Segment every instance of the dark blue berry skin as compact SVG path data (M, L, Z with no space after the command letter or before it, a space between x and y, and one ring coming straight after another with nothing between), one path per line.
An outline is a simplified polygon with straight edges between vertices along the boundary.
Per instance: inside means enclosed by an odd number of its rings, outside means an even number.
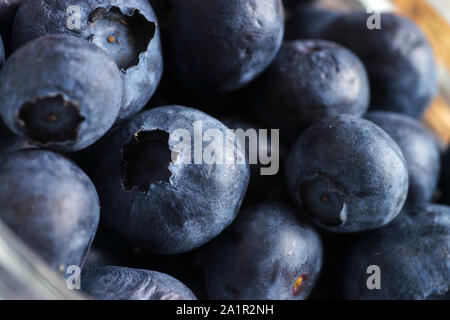
M191 90L209 93L224 93L243 87L261 73L273 60L281 44L284 31L284 14L281 0L211 0L207 1L199 0L151 0L161 24L163 45L167 72L171 81Z
M431 47L425 36L415 24L406 18L391 14L381 14L381 30L371 30L367 28L367 21L370 15L363 13L351 13L343 15L331 23L326 29L323 36L327 39L339 43L353 51L363 62L367 68L371 84L372 99L371 108L403 113L415 117L420 117L428 106L437 92L437 75L435 61Z
M96 300L197 300L192 291L179 281L171 276L158 272L139 269L135 269L120 267L108 266L89 270L83 273L81 279L81 286L83 290Z
M64 273L67 266L73 265L82 266L97 229L100 217L100 210L98 197L94 186L88 177L68 159L56 153L39 149L28 149L13 152L0 159L0 219L7 225L54 269Z
M86 41L70 36L45 36L29 43L15 52L8 60L0 74L0 115L7 126L17 135L24 136L34 144L60 151L71 152L80 150L90 145L103 136L113 125L117 117L121 105L123 82L116 64L104 54L100 48Z
M341 286L344 298L365 300L370 299L408 300L415 299L425 299L431 296L446 294L450 285L450 257L448 253L450 249L450 207L431 204L424 204L406 208L388 227L363 235L354 245L344 263ZM369 290L366 283L370 276L367 272L367 267L373 265L379 266L381 273L381 290Z
M437 140L421 123L415 119L405 115L397 113L379 111L377 112L371 112L366 115L366 119L370 120L389 134L401 149L407 163L409 175L409 189L407 201L408 204L415 204L426 203L431 200L438 181L440 170L440 152Z
M204 267L206 289L210 299L231 300L302 300L307 298L313 287L319 275L322 263L322 245L319 236L310 224L305 220L296 216L295 211L289 206L279 203L266 203L251 207L240 213L237 219L227 231L212 243L207 260Z
M13 21L17 11L22 1L23 0L0 0L0 37L3 37L6 47L10 47L8 45L10 38Z
M257 83L254 92L254 110L264 123L271 127L280 129L280 134L292 143L296 141L302 130L312 123L332 115L347 114L359 116L363 115L368 108L370 99L369 83L365 68L358 58L348 50L341 46L327 41L319 40L303 40L284 43L276 59Z
M86 0L74 2L70 0L62 0L58 1L50 0L28 0L20 7L15 20L13 30L13 44L16 49L31 40L47 34L66 34L79 37L97 45L105 51L119 66L124 82L123 98L122 105L117 122L132 116L141 110L151 98L157 87L161 78L163 66L160 41L159 26L153 10L147 0ZM72 15L66 12L70 5L77 5L80 9L80 29L70 29L67 25Z
M286 167L286 178L290 194L295 203L318 225L327 230L339 233L346 233L370 230L384 226L395 218L404 205L408 190L408 172L406 162L400 149L388 134L370 121L351 116L340 116L325 119L317 123L304 132L291 151Z
M293 7L286 22L285 40L312 39L319 39L321 38L325 28L335 19L339 17L340 13L322 7L313 2L305 2Z
M0 35L0 69L1 69L5 61L5 53L3 44L2 39L2 38Z
M154 109L141 113L121 126L105 139L100 149L95 176L96 185L99 191L103 212L102 219L109 228L132 242L155 253L166 254L175 254L190 251L213 239L234 220L241 204L249 181L249 171L248 164L194 164L194 148L178 153L177 162L172 162L171 154L180 143L175 133L176 130L184 129L191 134L191 146L194 142L193 122L202 121L203 132L209 129L216 129L225 134L226 127L217 120L198 110L177 106L168 106ZM245 155L238 147L237 156L245 159ZM203 150L211 143L204 141ZM191 155L192 164L185 164ZM233 146L237 145L236 138Z

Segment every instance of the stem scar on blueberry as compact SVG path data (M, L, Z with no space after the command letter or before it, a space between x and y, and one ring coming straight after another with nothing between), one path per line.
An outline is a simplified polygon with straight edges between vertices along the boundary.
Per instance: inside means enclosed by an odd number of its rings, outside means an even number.
M343 198L334 190L336 190L328 180L324 178L317 178L317 179L303 183L300 187L299 196L302 201L303 206L309 216L314 219L325 225L332 226L340 226L344 221L343 213L345 205Z
M301 290L307 280L307 276L308 275L304 274L300 276L295 280L295 281L292 288L292 292L293 296L296 296L300 294L301 292Z
M77 141L79 126L85 119L79 113L78 107L74 104L65 100L62 96L58 95L59 96L40 98L26 103L20 108L18 117L20 125L24 127L27 135L32 139L40 143L44 143L72 141Z
M57 115L56 117L55 113L51 112L47 114L47 120L50 122L55 122L57 119Z
M125 175L124 186L126 190L131 190L134 188L142 192L147 192L151 184L158 182L165 182L170 183L170 178L172 174L169 169L172 153L169 147L169 140L170 136L167 132L160 130L154 130L150 131L140 131L135 134L131 142L125 145L123 151L122 158L125 168Z
M156 32L156 23L149 21L136 9L129 13L124 13L118 8L114 6L108 9L104 8L97 8L89 16L90 35L87 39L106 51L116 63L121 70L125 71L130 68L139 64L140 55L146 51ZM111 44L117 44L112 47Z

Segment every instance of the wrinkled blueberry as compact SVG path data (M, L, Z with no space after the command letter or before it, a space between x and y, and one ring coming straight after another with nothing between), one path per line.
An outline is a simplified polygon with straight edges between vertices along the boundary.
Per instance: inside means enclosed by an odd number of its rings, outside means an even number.
M302 300L307 298L319 275L322 262L322 246L319 236L309 223L296 216L294 210L285 204L277 203L265 203L247 209L240 213L238 217L231 227L213 243L209 250L210 253L205 265L205 283L210 299L243 300Z
M372 95L371 107L378 109L403 113L416 117L420 117L437 92L437 75L434 57L429 42L419 28L411 21L404 17L391 14L381 14L381 29L370 30L367 26L370 14L361 13L351 13L343 15L329 24L324 33L324 37L332 41L338 42L356 53L366 66L370 78Z
M390 135L400 148L404 156L407 163L409 175L409 189L407 203L425 203L430 201L435 190L439 176L440 168L440 152L437 140L420 122L408 116L397 113L379 111L367 113L366 118L376 124Z
M402 299L406 300L415 299L424 299L431 296L444 294L448 291L450 284L450 226L450 207L429 204L415 206L407 209L387 227L364 235L354 245L345 261L344 272L341 277L343 297L350 299ZM378 276L380 280L381 289L369 290L367 284L376 285L376 271L367 272L368 266L375 266L379 268Z
M335 19L339 16L339 13L322 7L313 2L305 2L293 7L286 22L285 39L287 40L310 39L321 39L325 28Z
M177 106L169 106L154 109L141 113L121 126L105 139L99 155L95 177L101 200L103 212L102 218L108 227L132 242L156 253L167 254L181 253L197 248L215 237L234 220L243 199L249 178L248 164L228 164L220 160L220 155L231 154L236 149L236 159L246 157L241 149L237 147L237 139L232 135L225 151L211 150L210 146L223 148L226 141L201 139L211 129L225 137L226 127L220 122L198 110ZM190 136L185 137L179 133L183 132ZM211 159L206 159L206 155L211 155Z
M100 300L196 300L195 296L189 288L176 279L168 275L159 272L121 267L108 266L89 270L83 273L81 279L81 285L82 289L95 299Z
M100 215L99 200L94 186L88 177L70 161L64 157L53 152L37 149L28 149L11 153L2 158L0 164L0 219L7 225L54 269L64 273L67 266L73 265L82 266L98 226Z
M260 74L271 62L275 56L281 44L284 31L284 15L281 0L182 0L151 0L160 21L166 66L171 81L189 89L209 93L221 93L231 91L244 86Z
M115 122L121 105L123 82L116 65L96 46L75 37L67 36L45 36L29 43L15 52L8 60L0 74L0 113L6 125L14 132L37 144L56 150L71 152L85 148L103 136Z
M282 47L276 59L260 79L254 91L254 110L261 120L272 128L280 128L280 133L290 141L295 142L302 130L310 124L331 115L347 114L360 116L365 113L369 105L370 95L368 79L364 66L354 54L339 45L326 41L316 40L286 42Z
M92 42L104 50L118 65L124 79L124 91L122 104L117 121L131 117L145 106L158 86L162 73L162 57L158 23L152 8L147 0L86 0L74 2L70 0L49 1L29 0L21 5L14 23L13 34L13 44L16 49L31 40L47 34L66 34L76 36ZM68 10L73 5L77 6L77 10Z
M379 228L385 225L395 218L404 205L408 190L408 172L406 162L400 149L388 134L370 121L351 116L339 116L325 119L310 127L299 139L290 154L285 171L289 191L294 201L317 225L328 230L340 233L355 232Z

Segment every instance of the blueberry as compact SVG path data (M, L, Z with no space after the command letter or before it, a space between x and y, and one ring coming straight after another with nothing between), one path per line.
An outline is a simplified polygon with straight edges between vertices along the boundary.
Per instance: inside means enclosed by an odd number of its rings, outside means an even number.
M215 237L233 221L244 197L249 178L249 167L244 164L228 164L221 161L219 151L211 158L220 161L214 164L202 157L201 150L205 150L212 145L222 147L218 139L214 143L202 139L203 134L210 130L225 134L226 128L222 123L198 110L177 106L169 106L154 109L141 113L121 126L104 140L98 154L95 178L102 204L104 221L109 228L132 242L156 253L167 254L181 253L197 248ZM226 150L222 154L230 153L229 146L238 150L236 159L246 157L237 146L236 137L232 134ZM204 133L198 134L199 126L194 129L195 124L201 124ZM182 142L180 132L190 134ZM180 145L186 146L180 150Z
M23 0L0 0L0 37L3 37L6 43L7 48L10 38L13 21L17 11L22 1Z
M343 15L329 24L324 33L325 38L339 43L347 47L358 55L367 68L371 84L372 98L371 107L378 109L403 113L415 117L420 117L437 92L437 75L435 62L432 50L428 41L425 36L417 26L407 18L391 14L381 14L381 30L371 30L366 26L370 15L363 13L352 13Z
M285 39L287 40L310 39L320 39L326 27L335 19L339 17L340 13L322 7L315 2L305 2L293 7L286 22Z
M336 44L321 40L301 40L284 43L276 59L260 79L254 91L254 110L264 123L268 124L272 128L280 128L281 134L289 140L295 142L303 128L325 117L332 115L347 114L360 116L365 113L369 105L370 95L368 79L364 66L356 56L346 49Z
M123 82L116 65L96 46L78 38L69 36L45 36L29 43L15 52L8 60L0 74L0 113L6 125L18 135L25 136L32 142L52 149L70 152L82 149L93 143L105 134L115 122L121 105Z
M67 266L76 265L81 267L86 256L97 228L100 216L99 200L94 186L88 177L70 161L62 156L52 152L38 149L28 149L11 153L2 158L0 165L0 219L7 225L53 268L64 273Z
M341 277L343 294L346 299L424 299L430 296L444 294L448 291L450 284L450 257L448 253L450 249L450 207L430 204L424 204L408 208L401 215L385 228L370 233L364 236L356 242L345 260L345 270ZM378 266L380 271L381 289L368 290L367 282L373 283L367 279L372 275L366 271L369 266Z
M425 203L430 201L436 188L440 170L440 152L437 140L420 122L408 116L397 113L379 111L368 113L366 118L376 124L390 135L401 149L407 163L409 175L409 189L407 203Z
M210 249L210 254L205 265L205 281L208 294L211 299L240 300L301 300L307 298L313 287L320 272L322 261L322 245L318 235L308 222L296 217L294 210L285 204L277 203L264 203L244 210L229 229L214 242Z
M13 28L13 43L15 48L19 47L31 40L47 34L66 34L76 36L92 42L104 50L118 65L124 79L124 92L121 110L117 121L131 117L145 106L157 88L162 74L162 56L158 23L152 8L147 0L85 0L76 2L76 6L80 11L70 11L69 8L75 4L70 0L50 1L30 0L23 3L18 11ZM80 22L79 28L75 25Z
M81 283L82 289L95 299L100 300L196 300L195 295L186 286L176 279L168 275L153 271L120 267L109 266L93 269L83 273L81 279Z
M185 0L181 1L167 0L151 0L161 22L163 44L167 70L171 81L189 89L209 93L207 94L228 92L243 87L261 73L271 62L275 56L281 44L284 31L284 15L281 0L207 0Z
M286 179L291 196L297 205L317 224L321 227L334 232L343 233L363 231L382 227L395 218L404 205L408 190L408 174L406 162L400 149L388 134L370 121L351 116L337 116L325 119L313 125L301 136L292 150L286 166Z

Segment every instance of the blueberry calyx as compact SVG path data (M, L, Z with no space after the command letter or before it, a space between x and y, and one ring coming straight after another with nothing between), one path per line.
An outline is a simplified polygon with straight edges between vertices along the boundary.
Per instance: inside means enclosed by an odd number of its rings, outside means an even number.
M112 58L123 72L139 64L140 57L147 49L156 32L156 23L149 21L140 13L138 9L132 9L128 12L124 12L118 7L112 6L108 8L101 7L94 10L90 15L88 20L91 30L91 34L89 40L107 52Z
M123 185L126 190L136 189L141 192L147 193L151 184L158 182L163 182L170 183L170 178L172 174L169 168L171 162L172 152L169 147L169 141L170 135L165 131L159 129L150 131L139 131L134 134L132 141L124 146L122 154L122 159L124 163L125 172L125 176Z
M300 184L299 195L308 216L326 226L338 226L343 224L346 219L344 199L332 182L328 179L321 177Z
M19 123L25 130L27 135L33 140L43 144L54 142L59 142L78 141L78 136L79 126L86 119L80 115L79 108L76 103L69 101L60 95L38 98L23 104L19 111L18 117Z

